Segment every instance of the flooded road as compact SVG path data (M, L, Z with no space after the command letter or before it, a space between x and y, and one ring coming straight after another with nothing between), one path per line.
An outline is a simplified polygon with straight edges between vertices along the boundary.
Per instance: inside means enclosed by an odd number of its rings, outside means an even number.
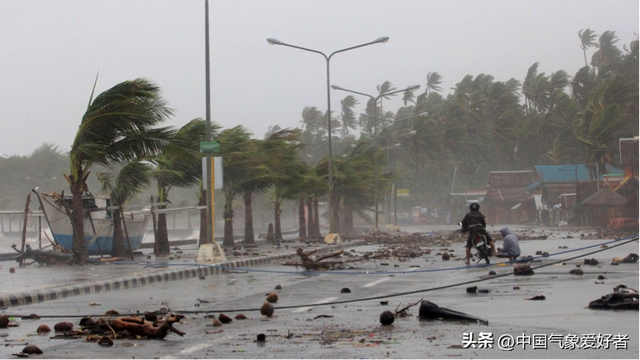
M232 270L224 273L151 284L137 288L78 296L6 309L11 314L40 314L40 320L14 319L20 326L0 330L5 346L0 349L0 357L6 358L21 351L25 344L35 344L43 350L45 358L406 358L638 358L638 311L600 311L587 309L589 302L611 292L615 285L624 284L632 288L638 288L638 264L610 265L611 258L638 252L638 241L591 255L581 255L598 249L605 240L554 239L520 241L522 253L534 255L538 251L550 252L551 256L530 264L536 274L532 276L513 276L513 265L467 268L459 259L463 254L462 243L445 248L430 246L431 254L403 261L392 259L358 263L358 269L309 273L276 263ZM183 337L170 333L164 340L116 339L110 348L80 339L54 339L54 332L44 336L36 335L37 325L69 321L77 327L82 316L99 317L112 308L122 314L133 314L157 310L164 306L186 317L174 327L187 334ZM437 320L418 321L418 306L408 309L409 316L397 318L391 326L381 326L379 316L385 310L393 311L422 299L428 300L440 306L488 320L488 324ZM273 318L261 317L259 309L270 292L278 295ZM240 313L249 318L215 327L207 316L221 313L233 318ZM355 254L376 250L380 244L353 248ZM438 254L445 251L459 255L446 262ZM584 266L584 258L597 258L599 266ZM474 285L487 292L467 293L464 289ZM585 275L579 276L568 273L579 264ZM525 300L538 295L546 296L544 301ZM266 342L256 342L258 334L265 334ZM566 252L594 245L576 252ZM535 269L554 262L558 264ZM487 275L493 269L497 276ZM28 269L35 274L39 269Z

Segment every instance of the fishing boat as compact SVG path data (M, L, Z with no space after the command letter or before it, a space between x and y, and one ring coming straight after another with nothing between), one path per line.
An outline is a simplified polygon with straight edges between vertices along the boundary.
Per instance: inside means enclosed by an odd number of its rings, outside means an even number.
M82 201L85 212L84 221L84 232L89 255L110 255L113 247L113 235L114 223L113 212L119 208L111 206L109 197L103 195L84 195ZM73 230L71 220L67 213L67 209L71 209L72 197L54 193L50 194L34 191L37 195L45 218L56 243L66 249L72 250L73 240ZM123 211L124 224L123 229L125 240L125 248L129 251L135 251L141 246L145 233L152 219L152 215L149 208L136 211Z

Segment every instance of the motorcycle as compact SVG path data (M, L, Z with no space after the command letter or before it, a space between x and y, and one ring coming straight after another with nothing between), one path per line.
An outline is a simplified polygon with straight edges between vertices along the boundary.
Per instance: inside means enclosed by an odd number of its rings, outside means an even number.
M493 250L487 240L486 236L481 232L476 232L470 236L472 236L471 241L474 250L473 255L474 258L478 258L476 264L484 259L486 262L486 264L490 264L489 257L493 256ZM467 232L461 229L459 230L463 233ZM462 223L459 222L458 225L462 226Z

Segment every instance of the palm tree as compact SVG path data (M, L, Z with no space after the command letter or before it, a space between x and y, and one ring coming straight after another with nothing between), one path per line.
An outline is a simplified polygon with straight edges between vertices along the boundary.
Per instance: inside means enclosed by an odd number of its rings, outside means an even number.
M274 231L275 239L282 240L282 231L280 219L283 201L288 200L298 199L301 192L304 187L304 175L308 167L299 157L299 150L303 145L299 142L300 136L300 131L285 129L280 133L265 141L265 152L269 157L268 167L270 171L269 176L274 186Z
M277 138L284 130L276 130L271 132L266 140L253 140L246 142L246 146L245 151L251 154L251 155L244 164L245 175L243 179L240 179L239 188L244 201L245 211L244 243L251 244L255 242L254 228L253 223L253 195L256 193L263 193L274 184L269 177L269 167L268 163L270 159L269 152L269 140Z
M72 195L72 221L74 229L73 250L78 256L78 264L85 264L88 256L85 241L83 218L82 195L89 190L86 183L92 166L96 164L107 166L113 163L121 163L158 154L165 148L174 132L170 127L156 127L173 114L159 94L161 89L146 79L138 79L118 84L93 99L93 92L86 112L83 117L70 151L70 174L65 176L69 184Z
M252 172L251 165L255 160L255 152L249 150L257 148L251 143L256 141L249 138L251 135L243 126L239 125L233 128L221 131L217 140L220 144L223 160L223 182L224 208L223 212L224 224L224 233L223 246L234 246L233 223L234 219L233 202L237 195L242 194L244 182Z
M350 129L354 129L357 127L357 123L355 115L353 108L359 103L356 98L352 95L347 95L344 99L340 101L341 105L341 112L340 119L342 123L342 137L347 138Z
M443 87L439 86L442 82L443 77L436 72L429 72L427 75L427 81L425 89L425 91L428 95L433 91L441 91Z
M343 232L352 232L354 229L354 213L357 213L362 218L368 221L372 219L367 211L373 207L375 198L373 195L375 191L384 193L385 184L388 184L389 176L383 174L379 176L379 189L375 189L373 180L375 176L373 156L378 156L378 166L384 166L384 158L381 152L371 146L366 142L361 142L338 158L334 162L336 169L336 182L334 189L338 199L338 203L342 205L342 220L340 230Z
M145 188L149 185L152 167L151 164L142 160L135 160L125 165L117 174L106 172L101 172L97 174L98 179L102 185L102 191L110 197L111 202L111 206L120 206L133 199ZM113 233L112 257L122 257L126 256L126 251L122 225L123 219L121 210L115 210L113 213L114 224Z
M580 46L583 51L585 64L585 67L588 66L586 52L587 48L593 47L598 48L599 44L595 41L597 34L588 28L585 30L580 30L578 34L579 38L580 38L581 42Z
M599 50L592 55L592 64L597 70L599 79L612 75L619 75L618 71L620 68L621 56L621 52L615 45L620 39L615 35L615 31L605 31L599 38Z
M156 181L157 201L162 203L169 202L169 192L174 187L189 187L198 184L202 177L202 156L199 150L200 142L206 139L206 123L203 119L197 118L187 123L176 132L174 145L167 147L164 152L154 159L157 165L154 175ZM158 213L156 239L158 256L168 255L170 251L167 226L166 213ZM220 126L213 124L212 129L212 134L216 133ZM159 209L165 209L167 205L159 205ZM201 226L207 226L205 221Z

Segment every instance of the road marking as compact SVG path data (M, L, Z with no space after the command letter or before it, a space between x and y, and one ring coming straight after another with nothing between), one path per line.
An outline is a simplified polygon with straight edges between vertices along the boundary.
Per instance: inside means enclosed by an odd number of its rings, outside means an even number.
M371 287L384 282L391 280L391 277L384 277L364 285L362 286L365 288Z
M365 288L371 287L390 280L393 278L391 277L384 277L364 285L362 286ZM410 268L410 269L406 271L410 272L415 271L419 269L420 268Z
M330 302L335 300L339 298L337 297L331 297L320 300L312 304L321 304ZM302 307L304 308L299 308L295 310L292 311L292 313L299 313L307 311L312 308L310 307Z
M233 338L233 336L224 336L222 337L217 339L213 341L210 341L198 344L191 347L178 352L175 356L171 355L169 355L161 358L175 358L179 359L184 358L188 355L201 350L205 349L214 345L214 343L218 342L222 340L229 339Z

